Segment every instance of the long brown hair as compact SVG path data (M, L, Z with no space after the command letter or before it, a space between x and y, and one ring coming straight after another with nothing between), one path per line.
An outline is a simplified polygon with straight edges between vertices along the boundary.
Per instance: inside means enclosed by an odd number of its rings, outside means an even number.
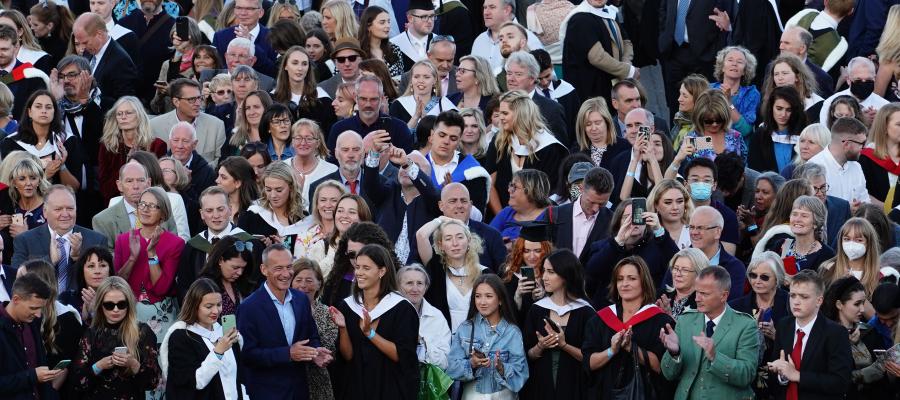
M184 298L183 304L177 319L184 322L188 325L194 324L198 322L198 311L203 301L203 297L208 294L215 293L220 293L218 285L212 280L208 278L200 278L193 282L187 292Z
M292 55L299 52L306 57L308 62L307 71L303 84L303 91L302 96L298 105L301 108L314 107L318 101L317 90L317 84L314 69L314 62L303 46L296 45L289 48L282 56L278 68L276 86L273 95L273 101L286 104L291 101L292 95L290 79L286 70L287 63Z
M642 292L642 300L641 305L654 304L656 297L656 290L647 264L643 258L639 256L629 256L619 261L612 271L610 283L608 289L608 298L611 302L616 303L621 302L621 297L618 292L617 285L617 277L622 268L626 266L631 265L635 267L639 276Z
M380 7L372 5L366 8L361 15L359 19L359 29L357 38L362 49L371 59L371 48L369 28L374 22L378 16L384 13L390 15L388 11ZM389 39L380 40L380 49L383 55L385 63L390 64L400 61L391 49L391 43Z

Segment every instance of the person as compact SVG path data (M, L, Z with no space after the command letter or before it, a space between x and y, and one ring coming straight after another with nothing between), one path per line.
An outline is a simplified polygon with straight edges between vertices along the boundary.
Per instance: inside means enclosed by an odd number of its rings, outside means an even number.
M322 273L315 261L302 257L295 260L292 266L294 273L291 287L303 293L307 296L311 306L314 320L319 333L321 345L333 354L336 350L338 335L338 328L331 318L328 307L319 301L324 281ZM307 370L311 400L330 400L334 399L332 383L330 373L327 369L312 365L308 365Z
M872 295L878 285L879 273L879 264L878 259L881 253L880 245L874 227L866 220L862 218L851 218L846 221L838 234L840 245L836 249L835 257L822 263L818 269L827 284L847 275L851 275L857 278L866 288L867 298ZM874 312L868 304L865 314L869 319Z
M659 214L660 224L680 250L691 246L690 233L688 226L694 207L691 197L684 185L673 179L664 179L654 186L647 197L647 210Z
M301 223L308 228L298 235L299 255L304 256L308 253L313 245L320 241L330 237L335 228L334 212L338 202L347 192L343 185L336 181L329 180L321 183L317 188L310 201L312 212Z
M801 59L790 53L785 53L773 60L768 69L763 86L762 104L766 104L776 88L781 87L794 87L803 103L803 109L809 122L819 122L819 116L824 99L816 93L817 83L810 69Z
M876 231L876 235L881 249L889 249L898 245L898 235L900 235L900 226L891 220L884 213L883 209L871 204L862 204L853 212L853 216L863 218L870 222Z
M801 271L792 278L790 289L790 304L792 316L785 317L776 324L776 348L781 351L775 360L770 359L768 365L771 371L778 374L778 397L782 398L781 389L785 390L784 398L841 398L846 394L850 384L853 365L850 342L846 329L837 323L826 318L820 314L824 294L825 283L821 277L813 271Z
M863 313L863 321L868 320L868 324L871 325L878 334L885 347L889 347L897 343L897 336L891 332L896 332L897 328L898 315L900 317L900 301L897 300L900 293L900 287L896 284L887 283L880 284L871 295L867 295L867 299L871 297L871 301L865 301ZM875 311L872 317L865 315L868 311L870 302Z
M546 293L540 280L542 272L542 266L541 262L554 249L551 241L549 225L546 221L520 222L522 228L520 236L511 243L509 252L505 263L499 273L504 283L507 292L511 294L513 302L512 306L518 322L523 324L528 311L534 302L545 297Z
M0 232L5 243L13 244L16 237L30 230L46 224L45 211L45 200L47 192L51 185L44 177L43 169L37 160L29 154L23 151L15 151L2 161L8 165L7 174L3 178L9 183L9 187L0 190L0 211L10 223ZM10 264L13 256L13 246L8 245L2 250L4 264ZM13 221L13 214L17 219L21 216L21 220Z
M283 243L293 251L297 234L299 233L298 223L305 216L297 182L291 168L284 163L271 163L262 174L262 188L258 204L251 205L246 211L240 215L237 225L250 234L264 236L262 240L264 244Z
M672 162L674 155L670 140L665 132L657 130L650 124L651 134L638 133L634 136L631 151L622 153L612 161L616 172L617 182L621 182L619 190L619 201L634 197L646 197L655 185L664 179L663 172L667 170ZM644 123L650 123L653 118L647 118L641 122L640 114L653 114L644 109L634 109L626 118L629 126L639 129L649 127ZM621 168L622 162L626 154L630 157L627 167ZM639 116L630 116L635 113ZM621 171L625 171L623 176Z
M257 260L254 253L254 242L247 240L242 240L235 236L224 236L213 246L201 271L197 276L212 279L221 294L221 315L234 315L242 302L258 285L260 278ZM186 299L188 290L179 289L179 294L185 293L185 297L178 297ZM180 280L186 283L191 281ZM180 304L184 304L184 299Z
M664 285L657 291L661 294L655 304L672 317L676 319L688 310L697 309L695 280L702 270L710 266L709 261L701 250L689 247L681 250L673 256L669 263L669 272L672 277L672 285Z
M187 22L188 30L185 38L178 38L177 33L177 26L173 25L169 33L174 51L162 62L156 82L171 82L178 78L199 79L205 70L218 71L224 67L223 62L220 58L216 49L204 44L205 37L196 21L189 17ZM168 85L154 84L156 90L150 103L150 109L156 114L162 114L172 109L172 104L166 101Z
M785 223L788 219L788 215L791 211L791 206L797 197L803 195L811 195L808 182L794 181L788 186L783 178L773 171L761 173L757 178L753 204L748 208L742 204L737 210L739 217L745 247L762 243L761 247L768 245L768 241L776 235L789 233L789 228ZM769 232L767 228L775 228ZM759 234L765 232L764 236Z
M222 298L216 283L210 279L202 278L193 283L186 293L183 309L179 312L178 320L166 333L160 351L160 363L163 376L166 380L166 397L170 399L186 399L201 396L210 399L232 400L242 398L242 377L238 367L241 360L240 344L238 338L238 332L234 326L226 331L218 321L219 316L222 312Z
M836 250L837 237L843 223L851 217L851 208L849 202L839 198L826 194L829 188L826 178L825 168L818 164L808 162L798 167L794 172L794 175L799 178L805 179L812 185L815 197L825 204L827 210L826 225L825 231L827 242L822 243Z
M774 238L766 245L766 249L781 255L786 273L793 276L799 270L807 269L818 270L820 265L825 261L834 257L834 250L824 242L824 234L826 219L826 207L819 199L809 196L800 196L793 201L793 205L789 220L790 230L792 237Z
M475 219L473 212L472 202L467 188L459 183L451 183L443 187L438 207L443 216L459 220L468 226L470 230L480 237L483 242L484 250L479 257L479 263L495 273L500 271L501 266L507 256L507 248L500 232L489 225Z
M135 150L150 151L158 157L164 156L167 150L166 142L159 138L153 136L150 120L140 100L132 96L125 96L116 101L106 114L103 129L103 135L100 140L101 144L97 158L99 166L100 191L106 201L119 194L116 185L115 172L124 165L129 154Z
M92 313L94 299L97 289L106 278L115 275L113 255L104 244L85 248L75 267L75 284L66 291L59 294L60 303L71 306L79 312L83 325L88 325L93 317Z
M248 143L239 151L239 156L245 159L250 165L254 173L253 175L258 185L262 180L262 176L265 169L272 161L267 149L266 145L257 142L255 143Z
M536 220L543 216L550 205L549 197L550 191L550 186L547 174L540 170L534 169L523 169L513 173L506 192L508 195L507 206L497 212L489 225L500 232L505 241L514 241L518 236L521 222ZM493 202L493 196L490 201Z
M331 42L336 44L340 40L348 38L356 38L359 26L358 21L353 10L348 3L336 0L329 0L324 2L321 7L322 17L322 28L328 35Z
M337 121L352 117L354 115L356 108L356 103L355 82L341 82L335 90L335 97L331 104Z
M441 88L441 93L445 96L449 97L459 92L457 85L456 78L457 70L454 61L456 59L457 43L452 36L440 35L436 35L431 39L427 53L427 57L418 61L423 61L426 59L434 65L437 70L437 80ZM411 75L411 69L405 73L400 77L399 90L405 91L409 83ZM407 65L412 65L415 63L410 61Z
M590 156L594 167L601 167L609 170L613 168L612 160L618 155L628 150L630 143L617 137L607 103L602 96L586 99L579 109L575 125L576 139L579 151Z
M780 39L779 46L782 55L792 54L800 58L806 66L814 75L817 88L815 93L822 97L826 98L832 95L835 87L833 78L825 71L808 57L810 48L813 43L814 37L808 30L798 26L785 27Z
M283 161L292 167L297 175L302 178L303 186L300 190L304 203L312 205L309 198L311 184L328 175L338 171L338 167L325 161L329 154L325 143L325 139L318 123L310 119L303 118L296 121L291 128L291 138L290 143L293 148L294 157Z
M331 126L336 120L329 97L326 92L317 86L310 55L306 51L304 47L298 46L292 46L285 51L281 58L273 98L277 102L287 105L290 109L294 120L305 118L311 119L320 124L325 131L330 130Z
M487 60L479 56L469 55L461 57L456 71L454 80L457 91L448 95L449 100L461 109L466 108L477 108L484 112L489 100L500 93L499 87L489 64Z
M431 171L429 175L432 186L439 190L449 183L456 182L462 183L469 191L474 200L474 206L480 211L485 210L490 190L489 174L472 155L466 155L457 150L462 142L463 132L465 128L465 119L454 110L441 112L436 118L433 128L429 130L428 140L429 149L423 153Z
M126 52L132 60L137 59L138 49L138 37L133 31L120 25L113 16L113 11L114 7L118 6L117 1L109 0L95 0L95 2L83 4L88 7L82 8L79 2L70 3L70 9L74 15L80 15L81 13L89 11L93 13L98 14L105 23L110 37L117 42ZM120 13L117 18L121 19L125 15Z
M410 1L406 11L406 17L408 24L405 30L390 38L390 42L398 47L401 52L404 65L409 66L416 62L421 61L427 58L427 53L431 46L434 36L433 31L435 26L436 14L434 4L428 1Z
M865 289L856 277L846 276L832 283L825 292L821 309L821 315L845 328L849 333L853 366L851 374L851 383L847 392L849 396L883 396L888 395L889 386L884 382L885 372L877 363L877 350L884 349L885 345L876 331L869 324L860 321L866 300Z
M609 227L613 214L607 207L613 188L614 183L612 175L602 167L594 167L587 171L583 177L580 195L565 205L551 207L545 217L556 225L553 240L555 248L566 248L571 250L579 257L579 261L585 263L590 259L592 243L606 239L609 235Z
M559 168L557 185L553 190L549 201L558 205L563 205L568 204L580 197L585 174L592 168L590 157L582 153L570 153L563 161Z
M792 163L780 171L782 176L786 179L792 179L798 167L808 162L811 158L827 148L831 140L831 133L829 129L821 123L813 123L804 128L800 134L799 140L795 146L794 151L796 155Z
M755 56L748 50L741 46L727 46L717 52L714 74L716 81L710 84L710 89L718 89L724 94L731 108L729 115L729 119L734 127L742 136L746 144L757 120L756 112L760 102L760 94L756 86L752 84L756 71L757 61Z
M337 86L341 83L350 83L355 82L360 75L359 65L364 57L364 53L355 37L356 34L355 29L351 37L346 37L334 43L334 47L330 55L336 66L336 74L330 78L320 81L319 85L331 98L335 98ZM340 3L335 0L329 0L329 3ZM353 21L355 25L355 17Z
M407 125L411 130L418 125L420 119L427 115L437 115L448 110L456 110L455 106L450 100L446 98L441 90L437 69L430 61L424 60L415 63L411 68L410 83L403 95L393 102L389 108L391 116L402 121L408 121Z
M307 250L308 257L318 262L327 276L331 277L331 272L339 258L344 256L338 251L331 251L336 248L340 249L340 243L346 233L358 222L372 222L374 217L364 199L357 195L346 193L341 196L330 213L330 217L334 222L334 227L329 235L313 243Z
M259 119L258 128L259 142L265 144L268 152L273 161L283 161L293 157L294 153L291 144L291 127L293 123L293 116L288 107L281 103L273 103L267 106ZM252 139L253 133L251 133L251 141L256 141Z
M502 41L500 37L500 31L504 24L511 21L516 22L516 0L486 0L482 5L482 12L484 25L487 29L476 37L472 45L471 55L481 57L488 61L491 68L496 76L498 71L502 70L505 57L502 55L501 48ZM537 36L529 30L525 30L527 48L531 50L544 48Z
M247 38L252 41L255 48L255 59L251 66L260 73L270 76L275 76L275 61L277 55L267 40L269 29L258 21L264 16L264 12L261 0L239 0L235 4L236 25L216 32L212 40L213 46L217 48L222 58L226 58L227 44L237 37Z
M141 164L147 172L150 186L160 187L168 198L172 208L171 218L163 223L173 223L175 229L171 231L176 234L185 241L190 238L190 224L188 220L187 208L185 205L185 199L178 193L172 193L166 185L162 170L155 155L145 151L134 151L129 157L128 162L134 161ZM123 197L119 196L110 200L109 206L113 206L120 202ZM201 181L202 175L198 173L196 177L197 181ZM190 124L184 123L183 127L187 128Z
M263 252L260 269L266 281L242 302L238 310L237 328L244 340L241 356L246 375L244 383L251 398L271 399L284 397L302 400L309 398L307 363L312 361L317 367L322 367L332 360L331 352L320 346L320 338L307 296L291 288L293 273L291 265L291 251L281 243L270 244ZM278 321L273 327L271 321Z
M208 81L209 83L203 92L205 96L203 106L204 109L212 108L213 109L218 106L230 104L234 101L233 94L233 87L230 74L222 73L215 76Z
M185 78L180 78L171 82L168 89L174 106L174 110L150 119L150 127L155 137L166 141L171 148L170 137L174 127L180 121L187 122L193 125L197 133L196 138L196 145L198 153L207 161L213 165L217 163L222 154L221 149L226 140L225 124L220 119L201 111L201 86L197 81ZM182 161L188 169L192 169L186 159Z
M787 167L795 156L793 148L799 143L799 133L807 125L806 114L802 112L803 106L799 93L792 87L776 87L762 106L763 122L758 126L750 140L750 148L755 149L748 154L748 167L758 171L780 171Z
M355 382L341 387L342 398L353 399L413 399L419 387L419 371L416 350L418 340L419 318L413 305L396 291L397 286L395 258L390 250L378 244L368 244L359 249L356 255L354 275L355 279L350 296L328 309L339 330L339 354L348 363L344 371L343 382Z
M709 88L709 83L704 76L697 74L691 74L683 79L679 88L679 94L677 99L678 111L674 114L673 119L672 129L670 133L674 148L681 148L681 142L687 133L696 130L693 120L693 113L696 106L696 102L700 95Z
M221 68L215 69L210 68L202 71L196 79L203 84L220 74L231 74L233 79L245 74L251 79L244 82L248 83L253 82L253 89L248 88L251 85L245 85L248 91L259 89L267 91L273 90L275 86L274 74L270 75L259 72L252 67L258 58L262 57L253 43L248 38L242 37L236 37L227 42L227 47L224 56L224 64ZM227 120L226 122L226 130L229 130ZM240 95L240 100L244 97ZM242 66L247 68L238 68Z
M716 164L708 159L699 157L691 161L684 169L687 179L687 186L691 195L691 199L695 208L702 206L710 206L717 210L722 216L723 222L721 234L724 247L729 254L733 254L736 250L739 239L739 229L736 213L721 202L711 198L712 191L717 188L718 172ZM674 174L674 169L667 170L667 178L672 170ZM677 165L675 160L672 165Z
M500 278L495 275L483 275L474 282L467 318L453 335L450 348L448 374L452 378L463 382L462 392L464 398L489 395L494 398L505 399L515 398L530 376L521 333L516 324L515 316Z
M867 142L866 134L867 130L864 124L858 120L851 118L838 118L831 127L831 142L825 150L810 158L808 162L818 164L825 168L829 195L840 198L851 203L851 208L855 208L859 204L871 201L867 190L866 177L858 160L862 150Z
M862 114L858 116L867 126L871 124L875 115L880 108L888 103L888 101L874 92L874 81L876 77L876 68L873 62L867 58L861 57L855 57L848 62L847 67L849 88L835 93L831 96L825 99L820 114L820 121L827 120L827 114L831 104L837 97L846 95L851 96L859 102L862 110Z
M369 221L362 221L349 226L334 247L334 267L326 275L321 297L323 303L330 306L336 305L342 299L350 295L354 276L353 271L355 267L355 257L349 257L357 254L360 249L367 244L377 244L387 248L392 248L393 244L381 227Z
M864 116L859 101L851 95L843 95L835 98L829 106L828 115L829 117L826 126L831 127L837 119L843 117L853 118L861 121L862 123Z
M3 84L0 88L0 129L2 129L2 133L9 135L17 132L18 124L13 113L13 106L14 98L12 93L7 85Z
M808 8L801 10L788 19L785 23L785 28L797 26L809 31L814 37L808 46L808 52L811 62L819 66L825 71L830 71L839 61L843 59L848 47L847 41L838 30L838 26L841 21L853 13L855 2L841 1L830 1L828 5L824 5L824 10L815 8Z
M157 337L147 323L138 320L137 301L127 281L118 275L105 280L97 289L92 309L94 318L81 339L77 358L73 360L75 391L84 398L112 398L136 400L146 398L146 392L154 389L158 385L160 372L158 362Z
M358 111L356 115L333 124L326 143L329 150L333 153L337 143L338 137L347 131L354 131L363 138L380 130L390 132L392 145L402 149L407 152L412 152L414 138L405 122L383 112L384 88L380 79L373 76L364 75L357 80L356 88Z
M359 31L356 37L365 53L371 58L383 60L387 65L391 77L399 77L408 68L404 63L403 54L399 46L390 41L391 29L397 29L392 27L391 15L386 9L373 5L366 8L359 17L360 25Z
M6 85L13 95L12 108L13 115L20 115L26 109L24 105L31 93L35 91L47 88L49 79L46 79L46 74L29 63L20 59L23 47L20 46L20 40L15 29L5 24L0 24L0 43L5 51L3 55L0 55L0 63L11 71L17 71L23 74L18 79L12 78ZM44 59L49 60L45 52ZM27 70L29 75L23 75Z
M73 15L65 5L58 4L54 2L49 1L44 5L37 4L30 8L28 19L32 32L41 48L48 52L51 56L49 61L50 65L56 65L65 54L74 19Z
M237 111L235 123L234 133L228 141L228 145L240 149L248 143L261 142L260 123L264 114L269 108L273 102L270 95L266 92L261 90L257 90L249 93L245 98L242 104Z
M447 321L441 312L425 300L424 296L431 284L430 276L426 270L419 264L414 263L400 268L397 273L398 290L417 310L419 317L419 337L417 349L417 356L420 363L426 363L434 365L444 370L448 368L448 356L450 349L451 332Z
M685 159L691 160L698 157L702 157L714 160L718 155L728 152L738 153L745 161L748 156L747 142L742 139L742 134L733 127L729 109L730 109L729 100L721 90L707 90L697 98L692 115L694 131L688 132L685 137L690 139L682 141L678 152L673 161L673 165L679 165ZM697 147L698 141L708 140L704 149Z
M464 121L464 128L460 140L461 153L467 155L472 155L481 166L485 164L487 149L492 138L492 135L487 130L485 126L483 113L480 108L465 108L460 111L460 116L462 116Z
M895 75L898 68L897 57L898 44L896 40L896 32L897 18L900 18L900 7L895 7L891 6L887 13L885 24L873 24L865 28L869 30L884 28L881 37L875 50L879 58L879 71L876 77L875 87L874 92L879 95L892 102L900 99L900 93L898 93L896 79ZM885 14L877 12L865 12L873 18L878 18ZM858 28L854 26L850 29L854 30ZM873 5L878 3L869 3Z
M259 196L259 188L256 181L261 178L256 177L254 169L246 158L238 156L231 156L222 161L219 165L218 172L218 176L215 183L225 192L230 214L229 219L236 224L240 217L253 203Z
M308 31L306 41L304 44L306 50L314 64L316 82L322 82L329 79L333 76L336 69L336 63L330 58L333 51L333 44L325 31L320 28L316 28Z
M576 143L574 132L575 118L579 101L574 98L574 93L559 99L553 99L538 93L537 84L541 69L535 57L527 51L520 50L511 53L504 63L505 82L509 89L521 91L527 94L537 106L546 123L547 130L566 146L570 146Z
M391 76L386 63L380 59L370 58L360 62L358 66L360 76L372 76L379 79L383 84L384 94L384 100L381 112L389 112L389 104L395 100L400 96L400 92L395 80Z
M93 13L85 13L78 16L73 27L73 38L76 44L84 47L85 52L95 60L90 72L101 91L101 111L106 112L121 96L135 95L138 81L138 69L130 57L118 42L112 39L103 18Z
M889 103L883 106L876 114L869 135L874 144L874 148L865 148L859 153L865 157L859 157L859 164L866 178L866 187L871 199L883 204L884 210L889 210L900 204L900 196L894 196L895 189L890 177L900 170L892 160L897 156L900 139L898 135L900 128L896 126L900 120L900 104Z

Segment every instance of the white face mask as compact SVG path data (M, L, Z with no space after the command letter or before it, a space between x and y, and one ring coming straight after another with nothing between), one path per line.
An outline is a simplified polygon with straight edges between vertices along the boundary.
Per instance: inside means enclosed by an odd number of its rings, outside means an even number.
M866 252L866 248L863 244L853 241L842 241L842 248L844 252L851 261L856 260L865 256Z

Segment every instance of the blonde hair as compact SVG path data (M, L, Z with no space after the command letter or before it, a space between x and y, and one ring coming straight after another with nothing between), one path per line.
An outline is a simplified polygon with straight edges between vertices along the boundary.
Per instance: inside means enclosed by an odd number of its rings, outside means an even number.
M665 192L672 189L679 191L684 198L684 212L681 219L682 224L689 224L690 218L694 210L694 206L690 194L682 183L674 179L664 179L655 185L648 195L647 198L647 212L656 212L656 205Z
M318 199L322 190L325 188L333 188L339 191L339 199L348 193L348 192L345 186L336 180L329 179L329 180L324 181L317 186L314 192L310 207L312 211L313 220L316 225L321 225L322 219L317 207Z
M889 62L895 63L900 62L900 5L894 5L889 10L887 17L885 26L877 47L876 51L882 63Z
M878 284L879 274L879 259L881 251L878 237L875 229L870 222L863 218L855 217L846 221L838 234L835 257L823 263L819 268L819 273L828 284L850 274L849 259L845 253L841 244L845 234L858 233L866 239L866 253L863 258L863 272L860 281L865 288L867 297L871 296Z
M460 110L459 115L464 118L469 117L474 118L478 126L480 133L478 143L478 150L472 156L476 158L480 158L484 156L489 146L489 139L485 125L483 113L480 108L465 108Z
M504 94L499 99L500 103L506 103L513 111L515 115L513 131L508 131L501 127L495 138L496 148L498 152L498 156L504 153L511 158L513 156L512 141L513 136L518 135L526 136L524 145L529 149L528 160L534 160L535 156L534 145L531 140L542 131L546 130L546 124L537 106L528 94L520 90L515 90Z
M226 73L222 73L217 75L210 79L209 84L209 88L210 92L216 91L221 87L226 85L230 87L232 84L231 79L231 75Z
M346 0L330 0L321 6L321 11L323 14L326 9L331 13L335 23L334 40L337 41L346 38L356 38L359 28L359 24L355 13Z
M136 313L136 302L135 297L127 281L118 276L112 276L105 279L96 290L92 309L94 316L90 327L95 330L102 328L107 324L106 318L102 307L103 301L106 295L114 291L118 291L123 294L128 304L125 317L120 323L118 331L118 337L128 350L129 354L133 356L136 360L140 362L140 354L138 346L140 339L140 331L139 324Z
M426 59L417 62L409 69L410 73L409 77L410 81L405 91L401 96L413 95L413 91L412 76L413 78L415 67L424 66L428 68L434 80L432 91L432 95L437 97L440 99L442 95L440 81L437 69L432 62Z
M698 96L695 100L695 106L691 117L695 132L700 136L704 135L705 126L702 121L707 117L710 116L725 122L722 126L724 134L731 130L731 122L729 101L721 90L709 89Z
M309 130L317 140L316 153L318 157L323 159L329 156L329 151L325 142L325 138L321 129L316 121L306 118L301 118L293 124L290 131L292 136L298 132L299 130L304 128ZM293 142L293 138L290 138L291 142Z
M491 66L487 60L480 56L467 55L460 58L458 65L467 60L473 62L474 68L475 79L479 86L481 96L493 96L502 93L493 74Z
M291 166L283 162L273 162L266 167L262 174L260 181L261 190L259 200L259 205L265 209L273 211L266 194L264 187L265 178L272 178L281 180L287 183L289 196L288 203L288 215L289 225L301 220L304 216L302 206L302 197Z
M216 27L214 28L218 31L235 25L235 1L230 1L225 3L215 21Z
M37 163L40 167L40 159L33 155L23 150L15 150L6 155L0 162L0 181L8 186L13 186L13 181L9 178L13 170L22 159L30 159ZM41 172L43 169L41 166Z
M133 96L125 96L120 98L106 114L103 131L103 135L100 140L103 145L113 154L118 153L120 144L124 144L124 140L122 136L116 116L119 107L124 104L130 104L134 110L137 122L134 150L148 150L154 139L151 128L148 115L139 99Z
M444 266L448 267L446 259L446 255L441 247L443 242L443 231L452 225L459 226L466 237L468 245L464 258L464 268L467 274L467 280L470 285L480 274L479 254L483 251L483 241L478 235L471 231L467 225L459 220L452 219L447 221L442 222L432 235L433 248L436 255L440 257Z
M4 178L9 181L10 190L9 195L14 205L19 203L20 196L15 186L15 181L18 176L32 176L37 177L39 181L36 190L36 196L44 198L50 187L51 183L44 178L44 171L40 163L32 158L24 157L14 164L9 171L9 175Z
M900 103L888 103L881 107L874 118L869 134L868 141L874 143L874 155L879 158L885 159L892 156L897 156L888 153L888 131L890 119L895 113L900 112Z
M774 75L774 68L779 64L784 64L788 65L796 76L796 82L793 87L796 89L802 101L809 98L815 93L818 87L815 77L811 71L799 57L793 54L788 53L780 55L770 63L763 85L762 90L764 94L760 104L768 104L768 100L775 88Z
M14 97L11 91L6 84L0 83L0 118L5 117L13 117L12 112L14 101Z
M805 163L800 156L800 141L802 141L804 137L812 137L816 143L822 147L824 152L830 144L831 140L831 131L824 125L820 123L814 123L807 126L801 131L799 139L800 139L794 147L794 152L797 153L793 162L796 167Z
M604 121L607 129L607 133L606 146L614 145L616 141L616 135L607 103L604 98L599 96L587 100L583 102L578 112L576 119L576 139L579 146L580 150L588 150L591 145L590 141L587 136L586 126L589 115L593 112L599 113Z
M300 20L301 14L297 6L292 5L286 2L283 3L276 1L272 3L269 14L269 18L266 25L269 28L273 27L275 23L281 20L280 17L282 10L287 9L291 11L294 16L293 21L299 24Z

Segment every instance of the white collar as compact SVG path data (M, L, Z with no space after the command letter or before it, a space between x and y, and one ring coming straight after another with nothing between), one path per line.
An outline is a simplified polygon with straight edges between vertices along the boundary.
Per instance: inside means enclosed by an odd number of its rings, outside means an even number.
M301 233L303 231L301 221L299 221L291 225L285 226L280 223L272 211L261 207L258 203L250 206L247 210L256 214L269 225L277 230L279 235L283 236L297 234Z
M464 277L468 276L468 272L466 270L465 266L457 268L446 266L447 269L451 274L452 275L456 277Z
M522 156L529 156L532 152L536 152L546 147L555 143L560 143L553 134L550 133L545 129L536 134L529 144L521 144L517 136L512 135L510 142L510 146L511 146L515 155ZM529 147L533 147L533 149L529 149Z
M710 321L710 320L714 323L716 327L718 327L721 320L725 313L726 313L728 306L726 306L720 314L716 317L712 319L710 319L708 315L704 315L704 317L705 323Z
M249 34L251 39L251 42L255 42L259 35L261 28L259 23L258 22L254 28L250 30Z
M62 235L58 235L52 228L50 228L49 224L47 224L47 228L49 229L51 235L51 239L54 241L59 237L61 237L68 241L69 236L74 232L74 228L69 230L69 231Z
M203 327L196 323L189 325L185 329L198 335L209 340L211 343L215 343L223 336L222 327L219 323L213 323L213 329L209 330Z
M429 154L429 159L432 163L433 164L439 167L458 165L460 152L455 150L454 154L448 162L444 164L437 164L434 159L434 158L430 156L431 152L427 153Z
M807 337L809 336L814 325L817 319L818 315L816 314L808 323L802 326L799 325L799 321L795 319L795 328L794 332L796 333L796 330L802 330Z
M423 297L422 302L421 313L420 317L425 318L427 317L432 318L440 317L443 318L443 315L440 310L433 306L426 300Z
M549 310L555 311L559 316L563 316L570 312L583 307L587 307L593 309L589 303L582 299L577 299L561 306L552 301L549 296L547 296L533 304Z
M380 300L378 304L370 311L367 310L371 320L375 320L398 304L408 300L396 292L390 292ZM363 312L364 307L355 300L352 295L344 299L345 302L353 312L357 314L360 318L364 318Z
M238 230L243 231L236 227L235 227L230 221L224 230L218 234L213 234L211 230L209 229L206 230L207 238L208 240L212 240L214 238L218 238L220 239L231 235L234 233L240 233L234 231Z

